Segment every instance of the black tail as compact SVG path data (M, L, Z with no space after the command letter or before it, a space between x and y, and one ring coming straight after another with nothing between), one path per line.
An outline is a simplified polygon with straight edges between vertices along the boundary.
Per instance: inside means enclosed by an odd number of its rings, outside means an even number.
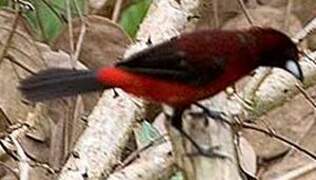
M42 101L48 99L56 98L75 95L77 94L101 90L109 88L102 84L97 80L97 76L96 71L86 70L78 70L58 68L53 68L55 69L50 69L42 71L25 79L21 81L19 87L18 87L26 99L32 101Z

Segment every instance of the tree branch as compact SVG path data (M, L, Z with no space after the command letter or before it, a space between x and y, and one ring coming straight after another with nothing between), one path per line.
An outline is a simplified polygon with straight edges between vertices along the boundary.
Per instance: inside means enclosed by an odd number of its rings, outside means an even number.
M123 91L118 98L113 98L112 91L106 91L100 99L98 104L88 118L89 125L78 141L74 150L78 156L71 156L61 172L59 179L83 179L88 176L90 178L97 178L109 175L114 166L119 163L119 156L133 126L136 122L136 120L141 118L144 112L143 106L138 107ZM172 0L155 0L151 6L148 13L138 32L137 37L138 42L127 50L126 55L127 56L143 48L147 47L146 42L150 39L154 44L170 38L180 33L184 28L188 22L187 18L192 10L197 7L195 1L189 1L182 4L181 6ZM156 168L157 170L145 172L155 176L161 173L161 168ZM170 162L172 157L163 155L165 162ZM122 169L127 174L132 173L133 168ZM167 163L167 166L163 166L164 169L172 169L172 163Z

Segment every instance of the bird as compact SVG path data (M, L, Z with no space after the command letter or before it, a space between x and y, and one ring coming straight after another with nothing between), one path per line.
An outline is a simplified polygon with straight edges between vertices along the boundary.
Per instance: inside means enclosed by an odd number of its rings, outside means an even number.
M231 30L209 29L195 31L181 34L168 40L140 51L112 65L92 70L84 70L60 68L52 68L40 71L20 81L18 88L27 100L35 102L96 91L101 91L112 88L120 88L129 93L149 101L169 105L174 109L174 113L171 124L182 133L183 131L181 118L183 111L193 104L200 100L213 96L233 84L238 80L247 75L260 66L279 68L284 70L291 74L300 81L304 80L303 73L298 61L299 59L299 52L295 43L284 33L272 28L262 27L252 27L247 29Z

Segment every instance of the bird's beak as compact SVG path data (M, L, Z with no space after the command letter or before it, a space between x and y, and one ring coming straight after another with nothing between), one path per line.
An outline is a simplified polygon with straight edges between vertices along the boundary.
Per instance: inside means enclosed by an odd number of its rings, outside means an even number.
M284 69L290 73L302 82L303 82L304 78L301 68L298 62L294 60L288 60L285 65Z

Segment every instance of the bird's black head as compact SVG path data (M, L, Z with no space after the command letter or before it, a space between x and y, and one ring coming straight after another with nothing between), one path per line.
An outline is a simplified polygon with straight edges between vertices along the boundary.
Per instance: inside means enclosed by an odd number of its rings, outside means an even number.
M300 66L298 62L299 58L299 52L295 44L288 36L281 32L270 28L264 29L266 28L260 28L260 32L254 37L257 37L257 42L260 46L259 65L264 66L275 67L283 69L287 71L301 81L304 79L302 71Z

